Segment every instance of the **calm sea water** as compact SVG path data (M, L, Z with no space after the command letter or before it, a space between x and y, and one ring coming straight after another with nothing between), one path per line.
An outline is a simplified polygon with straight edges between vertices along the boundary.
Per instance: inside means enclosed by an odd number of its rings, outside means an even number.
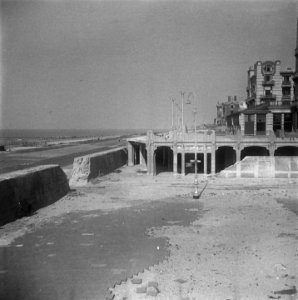
M145 133L147 129L101 129L97 130L93 129L89 130L82 130L72 129L74 130L69 129L65 130L61 130L0 130L0 138L18 138L22 139L35 138L48 138L71 137L73 138L78 137L96 137L120 135L120 136L134 134L138 134Z

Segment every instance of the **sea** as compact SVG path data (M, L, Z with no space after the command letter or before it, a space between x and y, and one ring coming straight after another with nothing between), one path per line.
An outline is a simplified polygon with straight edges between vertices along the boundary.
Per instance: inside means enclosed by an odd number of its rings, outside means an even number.
M10 144L12 145L22 143L37 144L42 141L53 141L63 139L70 139L83 138L96 137L103 138L101 137L128 136L138 134L144 134L148 131L145 129L49 129L45 130L37 129L30 130L24 129L0 129L0 145L6 145Z
M103 136L116 136L120 135L121 136L125 135L138 134L146 133L147 129L48 129L44 130L38 129L29 129L31 130L23 129L0 129L0 138L57 138L61 137L66 138L73 138Z

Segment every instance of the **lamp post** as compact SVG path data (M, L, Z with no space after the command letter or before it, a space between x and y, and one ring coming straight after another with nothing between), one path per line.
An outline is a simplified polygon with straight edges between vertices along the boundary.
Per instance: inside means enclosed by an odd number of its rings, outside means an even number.
M195 191L194 189L193 199L199 199L198 185L197 170L197 165L199 161L197 159L197 136L196 125L196 121L197 109L196 109L192 112L194 112L194 123L195 129L194 127L195 139L195 161L194 159L195 167L195 172L194 185Z
M183 120L184 116L183 116L184 114L184 108L183 110L184 104L183 106L184 100L184 94L186 93L182 92L181 93L181 129L183 134L184 130L184 118Z
M174 130L174 103L175 99L173 98L171 98L172 104L172 130Z

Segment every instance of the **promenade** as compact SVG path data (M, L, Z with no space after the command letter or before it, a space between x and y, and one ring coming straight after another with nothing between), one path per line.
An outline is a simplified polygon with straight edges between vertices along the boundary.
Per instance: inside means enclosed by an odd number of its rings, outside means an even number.
M126 145L126 141L119 138L112 138L112 139L93 142L84 143L80 143L75 145L72 143L68 144L56 145L40 149L38 148L28 150L0 152L0 174L31 167L40 165L49 164L58 164L62 167L67 167L71 169L74 158L80 156L111 149Z

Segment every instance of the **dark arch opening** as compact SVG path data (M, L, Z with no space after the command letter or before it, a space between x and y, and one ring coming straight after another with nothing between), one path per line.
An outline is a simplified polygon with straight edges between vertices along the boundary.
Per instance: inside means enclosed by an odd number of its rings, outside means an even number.
M268 151L265 147L257 146L252 146L244 148L241 152L241 161L244 157L249 156L269 156L269 149Z
M194 153L185 153L185 173L186 175L192 173L194 174L195 172L195 167L194 163L195 155ZM197 161L198 159L197 168L197 174L204 173L204 154L202 153L197 153ZM206 162L208 165L208 155L207 158L207 162Z
M173 170L173 152L171 148L166 146L160 146L162 147L158 147L155 151L155 161L156 171L156 175L162 172L172 172Z
M221 148L220 146L216 152L216 172L219 172L224 169L232 165L236 162L236 151L232 148L234 147L226 146L222 146Z
M292 146L282 146L284 147L280 147L275 151L274 155L277 156L298 156L298 147Z

